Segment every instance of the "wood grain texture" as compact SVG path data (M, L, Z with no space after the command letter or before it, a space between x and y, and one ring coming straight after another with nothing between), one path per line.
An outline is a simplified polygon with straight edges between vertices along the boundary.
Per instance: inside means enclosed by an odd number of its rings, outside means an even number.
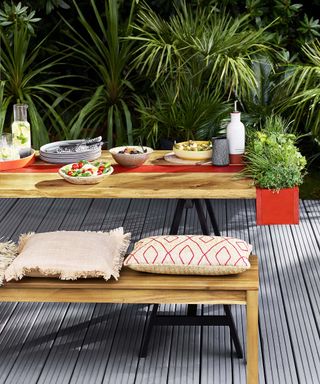
M143 273L124 268L118 281L111 280L107 282L101 279L80 279L76 281L66 281L48 278L25 278L17 282L8 282L0 290L0 301L45 302L127 303L174 303L231 304L246 304L246 290L258 291L258 262L256 256L251 256L250 261L252 266L250 270L238 275L220 276L190 276L162 275Z
M201 276L179 275L168 275L152 274L134 271L127 268L123 268L118 281L112 279L106 282L102 279L81 279L74 281L68 281L50 278L24 278L19 281L13 281L6 283L4 287L0 288L0 302L5 291L12 289L47 289L58 290L63 289L84 290L82 289L105 291L128 290L135 290L139 291L146 290L154 290L213 291L217 290L226 291L237 291L258 290L258 261L257 256L250 256L250 257L251 268L247 271L238 275L218 276Z
M259 384L258 373L259 371L258 368L259 334L258 329L258 291L248 291L247 294L247 352L247 384Z
M139 290L109 290L87 289L49 289L45 288L37 289L32 289L24 288L22 289L8 289L1 293L1 301L32 302L55 302L94 303L109 303L144 304L144 303L157 304L246 304L246 294L242 291L201 291L179 290L175 291L171 290L153 290L149 289Z
M136 172L113 174L98 184L92 185L73 185L62 179L58 174L46 173L0 173L0 197L31 198L49 197L60 198L174 198L225 198L232 199L256 197L256 190L247 179L237 179L233 173L198 173L194 172L184 173L140 173ZM157 164L162 161L165 151L155 151L149 161L150 164ZM104 152L102 158L106 160L111 160L109 154ZM44 163L37 160L36 164L40 165Z

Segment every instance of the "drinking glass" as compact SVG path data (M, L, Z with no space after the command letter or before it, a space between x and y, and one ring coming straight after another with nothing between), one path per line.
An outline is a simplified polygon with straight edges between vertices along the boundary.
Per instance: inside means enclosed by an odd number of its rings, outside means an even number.
M12 134L10 133L2 133L0 137L0 161L4 161L15 160L20 158L19 154L19 150L13 145L13 141Z

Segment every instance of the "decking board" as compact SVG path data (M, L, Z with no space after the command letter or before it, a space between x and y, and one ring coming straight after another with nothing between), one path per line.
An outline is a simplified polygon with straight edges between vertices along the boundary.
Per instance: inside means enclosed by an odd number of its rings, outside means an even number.
M139 384L147 384L151 383L160 384L166 383L169 373L173 327L169 326L163 326L161 327L154 327L148 347L148 352L147 357L143 359L139 359L136 373L134 383ZM168 233L174 207L174 201L170 200L152 200L150 204L141 234L141 237L160 235ZM176 305L161 305L158 311L165 312L169 312L173 313L175 311ZM153 309L151 305L149 309ZM144 332L146 328L146 323L145 325Z
M172 383L207 384L211 383L234 384L245 384L245 364L234 355L230 356L230 344L229 331L224 328L200 327L155 327L150 342L147 359L139 359L138 355L145 327L148 305L140 305L25 303L0 303L0 384L76 383L163 384ZM320 307L319 261L320 243L318 236L320 228L320 202L310 201L301 202L301 221L299 226L255 226L255 209L253 200L214 200L213 204L222 234L241 237L251 241L260 259L260 384L306 384L320 382L319 331ZM107 230L121 226L132 233L133 242L144 236L168 233L174 208L174 200L158 200L50 199L30 200L0 199L0 237L17 239L20 233L32 231L67 230ZM187 232L200 233L200 227L193 208L186 211L180 233ZM235 305L232 309L242 342L245 335L245 309ZM185 313L186 306L167 305L160 308L165 311ZM222 306L203 306L202 313L222 313Z
M202 328L201 374L201 384L209 384L213 382L231 384L233 383L233 358L231 355L231 343L229 330L225 327L212 327L206 326ZM219 201L213 201L212 204L217 220L221 235L226 236L227 234L227 212L226 201L221 200ZM221 306L203 306L203 315L220 315L224 314L223 307ZM209 219L207 218L208 225L210 225ZM232 311L234 312L234 307L232 307Z
M245 200L237 200L233 201L225 201L226 226L225 235L230 236L238 237L250 242L250 238L248 228L248 220L245 207ZM243 306L232 306L232 312L237 326L239 337L245 353L246 353L246 346L245 342L246 338L246 308ZM238 359L234 351L234 348L232 344L232 369L233 383L246 384L246 372L244 368L244 359ZM259 371L260 383L265 383L264 372L262 368L262 364L260 364ZM261 343L259 343L259 349L261 354Z
M286 318L290 331L293 348L295 355L295 362L297 369L299 381L302 382L302 377L309 383L318 383L320 381L317 370L320 365L319 355L317 351L318 340L313 336L317 334L316 326L314 321L310 302L309 301L307 291L299 265L299 256L294 247L294 243L293 238L290 233L290 228L281 228L277 226L270 229L272 235L275 252L276 257L279 259L277 263L280 283L284 300L284 307ZM286 238L286 243L283 242L282 238ZM297 264L298 268L294 266Z
M294 353L291 342L291 336L284 310L285 303L282 294L281 284L277 270L277 265L280 255L274 253L273 240L268 226L261 226L249 225L249 232L250 240L254 246L254 251L259 255L260 263L260 312L259 316L260 322L260 337L262 348L261 354L265 376L265 380L267 384L278 383L295 384L299 383L298 379ZM253 202L247 202L248 223L254 223L254 206Z

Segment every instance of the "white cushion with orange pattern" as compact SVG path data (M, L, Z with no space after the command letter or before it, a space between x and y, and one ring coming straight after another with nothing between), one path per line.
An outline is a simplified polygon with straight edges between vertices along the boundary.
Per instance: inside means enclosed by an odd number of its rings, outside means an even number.
M193 235L168 235L166 236L154 236L142 239L135 244L133 251L127 257L124 264L130 268L139 271L166 274L215 275L236 274L244 271L250 268L249 257L253 247L245 241L237 238L217 236Z

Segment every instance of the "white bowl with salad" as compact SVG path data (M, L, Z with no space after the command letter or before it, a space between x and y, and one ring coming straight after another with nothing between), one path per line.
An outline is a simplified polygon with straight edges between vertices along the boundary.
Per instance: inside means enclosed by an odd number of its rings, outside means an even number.
M175 143L173 146L173 151L176 156L184 160L194 160L199 161L212 159L212 141L196 141L190 140L183 142Z
M100 182L107 176L111 175L114 170L110 163L106 162L97 161L91 162L84 160L74 163L68 164L60 168L58 172L60 176L70 183L75 184L96 184Z

